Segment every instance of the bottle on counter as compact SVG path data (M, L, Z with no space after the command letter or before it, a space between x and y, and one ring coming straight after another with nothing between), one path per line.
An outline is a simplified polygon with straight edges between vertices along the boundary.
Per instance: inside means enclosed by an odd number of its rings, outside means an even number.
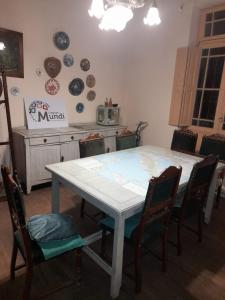
M112 98L110 98L109 103L109 107L112 107Z
M106 97L105 103L105 107L108 107L109 105L108 97L107 99Z

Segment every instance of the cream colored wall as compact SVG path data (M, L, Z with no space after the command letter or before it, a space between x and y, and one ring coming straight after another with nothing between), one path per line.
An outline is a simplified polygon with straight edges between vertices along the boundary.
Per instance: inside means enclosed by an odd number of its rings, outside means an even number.
M161 15L162 23L156 27L146 27L140 20L136 20L136 24L132 24L133 28L133 33L127 46L131 50L126 70L127 74L126 79L126 105L128 112L128 122L131 126L139 120L144 120L149 122L149 126L144 132L144 144L154 144L164 146L170 146L172 135L174 128L168 125L169 112L171 97L175 63L176 53L177 48L187 46L192 39L190 35L190 29L194 11L196 16L196 9L194 9L194 1L183 1L184 5L182 10L179 5L180 1L158 1L158 5Z
M112 97L114 103L119 103L124 111L122 103L122 91L123 87L122 80L121 47L125 32L119 35L114 32L104 32L100 30L97 25L97 20L92 19L88 16L89 0L10 0L0 0L0 27L23 32L24 52L24 79L12 78L8 78L8 85L9 91L12 86L16 86L20 88L20 96L14 97L9 93L10 106L13 126L19 126L24 125L24 113L23 96L46 97L57 97L65 100L69 119L69 122L80 122L95 121L96 115L96 105L104 103L105 97ZM50 96L45 91L45 83L49 78L44 69L43 64L45 57L54 56L62 60L64 53L69 53L73 55L75 60L75 65L69 68L62 65L62 69L60 73L56 78L60 84L60 92L55 96ZM97 94L96 100L90 103L86 98L87 86L81 95L77 97L72 96L68 90L68 85L71 80L76 77L80 77L85 81L87 74L93 73L96 78L96 86L94 89ZM53 34L58 31L63 31L67 32L70 38L70 46L66 51L61 51L56 48L53 43ZM4 111L4 107L0 106L0 140L7 139L7 132ZM81 58L88 58L91 63L91 68L89 72L81 71L79 65ZM75 109L76 105L80 100L85 106L85 110L82 114L78 114ZM7 160L7 152L0 149L0 162ZM36 68L41 68L42 72L42 76L38 77L35 72Z

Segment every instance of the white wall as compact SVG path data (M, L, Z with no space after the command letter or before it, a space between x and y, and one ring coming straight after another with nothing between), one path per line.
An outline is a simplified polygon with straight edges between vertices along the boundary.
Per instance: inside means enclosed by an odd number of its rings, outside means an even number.
M147 11L147 7L135 11L134 19L130 21L126 29L122 33L100 31L97 25L97 20L90 18L87 13L91 0L0 0L1 7L0 14L0 27L23 32L24 36L24 61L25 79L9 78L8 83L9 89L13 86L18 86L21 94L17 97L10 96L10 104L13 126L19 126L24 124L23 96L50 97L45 91L44 86L48 77L43 68L44 59L49 56L54 56L62 59L65 52L74 55L75 65L71 68L62 67L62 71L56 78L60 84L60 91L56 97L65 99L70 122L76 122L95 121L96 106L104 101L105 97L112 97L113 101L121 105L122 122L134 127L139 120L148 120L149 126L144 133L144 142L166 146L170 145L173 129L168 124L168 120L176 52L177 47L187 46L193 39L191 24L194 17L196 29L197 23L197 15L195 6L198 1L192 0L158 0L162 23L157 27L149 27L144 25L142 20ZM80 97L72 97L68 91L68 85L71 80L78 76L85 79L87 74L79 69L79 61L85 57L89 58L91 63L91 72L95 75L97 82L96 88L97 98L93 103L86 100L87 88ZM52 42L53 34L58 31L64 31L69 34L71 41L69 49L65 51L59 51ZM3 113L3 107L0 107L0 140L7 138ZM81 114L76 113L75 106L80 100L85 104L85 112ZM44 74L38 78L35 73L36 68L41 68ZM184 3L182 11L178 8Z
M16 98L9 93L12 122L12 126L19 126L24 125L24 115L23 96L48 97L54 97L61 98L65 100L69 118L69 122L76 122L95 121L96 111L96 105L104 103L105 97L112 97L114 103L118 103L122 104L122 92L123 86L122 79L121 46L125 32L119 35L114 32L104 32L100 30L97 25L97 20L91 19L88 14L88 9L90 4L90 0L0 0L0 27L23 32L24 52L24 79L14 78L8 78L8 90L13 86L20 87L20 95ZM56 78L60 84L60 92L55 96L50 96L45 91L45 83L49 78L44 69L43 65L45 57L54 56L62 60L64 53L69 53L73 55L76 63L71 68L67 68L62 63L62 69L60 73ZM87 74L92 73L96 78L96 86L94 89L97 94L96 100L90 103L86 98L88 89L86 88L80 96L76 97L72 96L68 90L68 85L71 80L76 77L80 77L85 81ZM66 51L61 51L56 48L53 43L53 34L58 31L63 31L67 32L70 38L70 46ZM0 106L0 141L7 139L7 134L4 110L4 106ZM91 63L91 68L89 72L82 72L79 66L81 58L88 58ZM76 104L81 101L85 106L85 110L82 114L78 114L75 109ZM6 159L2 157L8 156L5 150L0 149L0 163ZM42 68L42 77L38 77L35 72L36 68Z
M160 11L162 22L158 27L145 27L142 21L143 15L140 15L131 26L132 36L130 36L128 47L130 49L129 60L127 61L126 76L126 105L128 112L128 123L132 125L139 120L144 120L149 122L149 126L144 132L144 142L164 146L170 146L172 135L174 128L169 126L168 121L174 72L176 53L177 48L187 46L190 39L190 30L193 11L193 1L186 1L181 11L179 1L167 0L169 1L158 1L158 6Z

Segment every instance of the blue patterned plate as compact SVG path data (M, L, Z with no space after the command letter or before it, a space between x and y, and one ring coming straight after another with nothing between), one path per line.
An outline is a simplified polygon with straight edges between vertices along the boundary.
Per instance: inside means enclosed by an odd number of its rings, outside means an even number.
M70 67L74 64L74 60L73 56L69 54L65 54L63 58L63 62L65 66Z
M56 47L60 50L66 50L69 46L70 42L69 35L68 37L67 33L63 32L57 32L54 36L54 43Z
M82 113L84 110L84 104L80 102L76 105L76 110L78 113Z
M83 80L79 78L76 78L72 80L69 85L69 91L73 96L77 96L81 94L83 92L84 88L84 84Z

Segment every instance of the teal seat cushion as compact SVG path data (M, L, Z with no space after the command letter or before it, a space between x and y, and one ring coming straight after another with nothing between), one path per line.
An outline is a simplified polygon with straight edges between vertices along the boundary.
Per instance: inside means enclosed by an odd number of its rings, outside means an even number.
M163 224L159 221L155 221L150 223L145 228L145 230L143 238L143 242L157 238L163 231L164 229ZM139 224L141 216L141 212L129 218L125 221L125 228L124 235L126 239L132 239L132 236L135 230ZM106 217L100 221L100 226L101 226L106 230L113 231L114 229L114 219L110 217Z
M27 224L27 228L29 232L30 238L33 240L41 242L45 242L55 240L60 240L68 238L77 234L77 230L74 222L72 216L57 213L53 214L37 215L31 217L28 221Z
M77 248L79 248L85 245L84 241L78 233L74 222L72 217L67 215L59 214L48 214L44 215L36 215L30 218L27 223L26 227L30 238L31 245L34 261L39 262L50 259L59 255ZM19 248L23 256L25 257L24 246L22 237L20 232L16 232L15 235Z
M85 244L84 240L83 240L79 234L77 234L75 235L65 239L56 241L56 240L44 242L37 242L44 256L45 260L46 260L50 259L59 255L77 248L83 247Z

